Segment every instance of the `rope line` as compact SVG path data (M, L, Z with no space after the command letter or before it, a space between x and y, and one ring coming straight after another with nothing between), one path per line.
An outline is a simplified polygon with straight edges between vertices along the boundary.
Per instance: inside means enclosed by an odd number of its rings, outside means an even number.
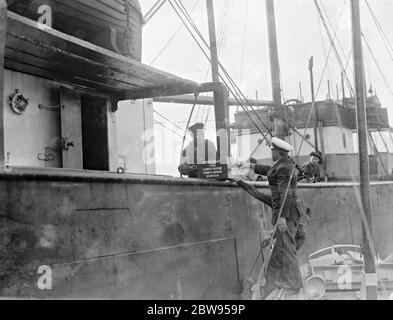
M385 83L392 96L393 96L393 90L386 78L381 66L380 65L378 62L374 53L363 33L362 34L362 38L363 38L370 53Z
M367 6L369 10L373 20L381 37L387 51L389 55L393 62L393 56L392 51L393 53L393 48L389 39L383 29L369 2L368 0L365 0Z
M174 134L180 138L182 139L183 138L180 134L169 128L163 123L156 120L154 122L157 124L161 125L163 127L167 130Z
M320 17L327 34L330 42L332 46L334 52L344 76L344 78L350 91L353 96L354 92L352 85L346 72L339 53L335 44L335 40L332 36L321 8L317 0L313 0L316 7L318 13Z
M184 128L182 128L178 125L175 123L182 123L180 122L174 122L169 119L157 111L155 110L153 110L153 112L160 116L162 118L166 120L167 122L165 123L170 123L174 125L176 127L183 132L184 130Z
M179 27L167 42L164 46L156 55L150 63L149 65L151 66L161 55L169 46L179 33L179 32L183 29L184 25L182 22ZM196 0L190 12L193 12L200 0Z
M161 8L166 2L168 0L158 0L144 17L144 21L142 25L143 26L145 26L155 15Z
M224 78L220 72L219 74L220 78L221 78L228 89L237 101L242 108L247 111L241 102L242 99L251 109L258 119L262 124L270 135L272 136L271 132L257 113L251 105L246 97L241 91L232 78L220 62L219 61L219 66L226 77L228 81L227 82ZM187 19L191 25L195 26L194 30L195 30L197 34L200 38L205 46L206 46L209 51L210 47L200 32L198 28L196 28L195 24L192 19L189 15L186 10L182 12L186 15L186 19ZM189 31L191 35L197 43L208 60L211 64L211 60L209 56L205 51L188 26L186 26L187 30ZM172 1L176 3L178 2L177 0L169 0L171 4L175 11L183 22L185 23L184 19L180 15L172 3ZM257 127L258 131L265 137L265 135L256 124L254 120L252 119L253 124ZM232 89L228 84L228 82L232 85Z

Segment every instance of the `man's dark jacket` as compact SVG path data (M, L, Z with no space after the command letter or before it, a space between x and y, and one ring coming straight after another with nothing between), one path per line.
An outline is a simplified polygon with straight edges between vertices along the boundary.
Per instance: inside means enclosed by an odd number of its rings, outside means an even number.
M281 215L282 218L292 220L296 223L298 223L300 219L300 215L297 208L297 198L296 194L297 186L297 176L295 172L293 172L294 168L294 163L289 158L285 157L279 160L272 166L256 165L254 171L258 174L267 176L271 190L273 217L272 218L272 225L276 224L281 207L284 201L283 209ZM286 199L285 195L288 185L290 179L291 179Z

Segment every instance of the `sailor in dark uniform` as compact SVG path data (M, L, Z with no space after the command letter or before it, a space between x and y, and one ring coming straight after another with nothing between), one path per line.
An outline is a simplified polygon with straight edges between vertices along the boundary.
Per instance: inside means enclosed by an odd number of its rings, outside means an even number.
M297 184L297 178L293 162L289 157L289 153L292 149L291 145L282 140L274 137L271 142L272 153L274 162L273 166L269 166L254 164L248 164L258 174L267 176L271 192L272 224L277 225L276 240L267 269L266 282L266 286L264 290L264 296L267 297L271 292L277 288L282 288L291 290L293 294L297 294L303 286L302 278L299 264L297 260L296 252L304 242L305 236L301 222L302 213L298 208L298 203L296 194Z

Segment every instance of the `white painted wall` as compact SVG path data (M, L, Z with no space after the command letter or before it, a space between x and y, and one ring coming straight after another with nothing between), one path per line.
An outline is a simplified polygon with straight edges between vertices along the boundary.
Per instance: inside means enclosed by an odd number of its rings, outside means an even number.
M380 153L385 153L387 152L392 153L393 151L393 135L391 132L387 131L381 131L381 134L377 131L372 131L371 133L375 144L377 148ZM357 133L355 130L353 133L353 141L354 147L356 154L358 151L358 138ZM370 148L370 144L368 140L368 146L369 152L373 154L374 153L372 148Z
M335 126L329 126L323 128L323 135L325 151L326 154L333 154L354 153L354 148L352 134L352 130L346 128L342 128ZM314 151L314 148L310 145L304 141L301 151L300 155L306 155ZM308 128L307 133L310 137L309 141L314 145L314 128ZM298 134L294 134L296 140L296 144L297 150L300 146L302 138ZM304 135L305 129L298 129L298 132L302 135ZM318 134L319 150L321 147L321 138ZM291 140L293 143L293 139L291 136Z
M39 109L37 105L41 104L45 106L60 106L60 84L52 81L14 71L5 70L4 121L4 140L6 162L8 153L8 161L7 165L11 166L34 167L44 167L62 168L61 131L61 115L60 108L49 111L45 109ZM116 171L118 166L117 136L117 118L116 113L112 113L108 97L106 97L108 101L108 133L109 155L109 163L111 171ZM18 115L14 113L9 105L8 97L14 93L15 89L19 89L24 96L29 99L29 105L26 111L23 115ZM54 160L45 162L38 159L39 155L43 157L45 152L54 155ZM130 121L133 121L132 116Z
M323 127L325 150L326 154L331 154L354 153L354 148L352 134L352 130L343 128L335 127ZM258 140L263 139L260 133L254 133L256 134L238 136L236 140L237 146L233 149L236 156L237 160L242 161L246 160L258 145ZM310 144L304 141L302 144L302 137L305 133L305 129L298 129L299 134L292 132L292 135L286 139L294 148L296 151L291 155L295 156L300 151L299 156L306 156L315 150ZM257 150L254 154L253 157L257 159L271 159L271 151L265 141ZM309 128L306 133L310 137L307 141L314 145L314 132L313 128ZM319 146L321 146L320 136L319 138ZM344 143L344 136L345 138L345 146Z
M8 165L15 166L44 167L62 167L61 154L61 149L58 148L61 134L60 119L60 109L54 111L42 110L38 108L39 103L45 106L55 106L60 104L60 96L59 85L52 81L47 80L13 71L5 70L5 77L4 122L5 127L4 133L6 162L8 152ZM29 104L26 112L22 115L18 115L14 113L9 105L8 97L14 93L15 89L19 89L22 94L29 99ZM45 148L48 153L54 154L54 160L46 162L38 160L38 154L45 154Z
M154 136L147 136L151 133L154 134L153 107L152 99L147 100L127 101L120 102L118 110L116 114L117 120L118 161L120 167L124 167L128 173L147 174L156 174L156 168L154 158ZM150 146L148 155L144 150ZM153 162L149 162L148 157L152 158Z

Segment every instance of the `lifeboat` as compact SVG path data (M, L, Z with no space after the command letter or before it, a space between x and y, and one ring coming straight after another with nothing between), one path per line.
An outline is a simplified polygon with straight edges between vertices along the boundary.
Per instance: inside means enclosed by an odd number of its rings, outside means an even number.
M138 0L69 0L65 1L51 0L7 0L8 10L33 20L38 21L45 15L50 15L50 19L51 27L62 32L131 58L141 61L141 52L142 28L143 18L140 5Z

